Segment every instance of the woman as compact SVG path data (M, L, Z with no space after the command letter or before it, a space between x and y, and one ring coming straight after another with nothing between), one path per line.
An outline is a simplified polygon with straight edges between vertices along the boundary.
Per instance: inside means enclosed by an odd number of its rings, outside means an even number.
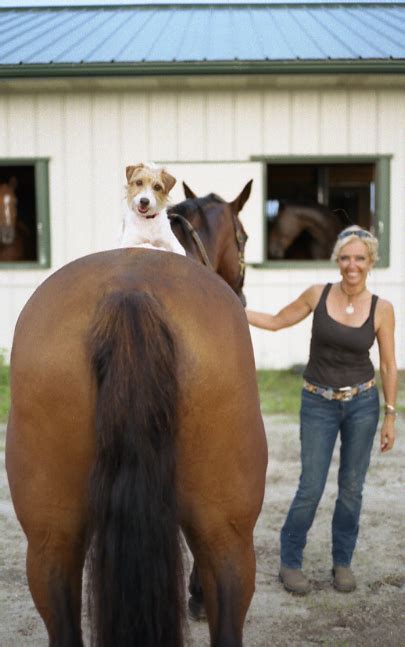
M301 453L301 474L298 488L281 532L281 555L280 578L287 591L304 594L310 590L310 583L301 570L307 533L312 524L325 484L336 439L340 431L341 441L338 492L332 523L333 586L339 591L350 592L356 588L356 581L350 566L358 534L363 487L379 416L379 397L374 377L374 370L368 351L377 337L382 385L385 402L385 414L380 435L380 448L383 453L393 448L395 435L397 376L394 347L394 312L391 303L370 293L366 284L367 276L377 259L378 241L371 233L357 226L352 226L339 233L332 255L340 270L341 280L333 284L311 286L293 302L274 315L246 310L250 325L273 331L294 325L314 312L309 360L304 373L300 419Z

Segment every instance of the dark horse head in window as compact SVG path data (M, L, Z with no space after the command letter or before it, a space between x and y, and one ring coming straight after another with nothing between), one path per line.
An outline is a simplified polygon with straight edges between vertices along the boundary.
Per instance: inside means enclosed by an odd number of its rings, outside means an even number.
M268 259L299 259L314 260L329 259L338 233L343 229L344 225L338 215L321 204L309 205L285 202L280 204L277 215L268 227Z
M29 260L35 260L35 249L33 249L33 237L28 227L19 220L17 207L18 203L16 192L17 182L17 177L12 177L7 181L0 181L0 262L11 262Z

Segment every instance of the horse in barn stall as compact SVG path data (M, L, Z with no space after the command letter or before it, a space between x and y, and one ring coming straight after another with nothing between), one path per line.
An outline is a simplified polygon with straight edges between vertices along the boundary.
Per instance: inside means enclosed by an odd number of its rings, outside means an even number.
M0 263L13 262L27 260L34 260L35 256L35 245L31 238L29 230L18 218L16 189L17 185L17 179L13 177L7 182L0 182Z
M337 235L345 227L338 215L321 204L311 205L303 205L292 203L280 203L277 215L268 227L268 259L307 259L318 260L330 258Z
M216 259L217 242L210 247L206 232L198 230L211 265L225 275L237 277L233 291L211 271L188 257L151 250L121 249L90 255L65 266L44 282L28 301L17 323L11 358L11 408L7 432L6 465L15 510L28 539L27 572L31 595L47 627L51 647L82 647L81 618L82 570L88 556L92 641L98 647L125 647L129 645L182 647L183 583L179 529L183 531L198 568L213 646L242 646L243 623L254 590L255 568L253 530L264 496L267 449L258 396L252 347L245 313L234 292L241 296L240 255L234 227L241 198L232 208L223 203L233 228L232 240L222 239L228 245ZM234 241L234 271L227 274L219 259ZM203 222L200 211L193 219L193 229Z

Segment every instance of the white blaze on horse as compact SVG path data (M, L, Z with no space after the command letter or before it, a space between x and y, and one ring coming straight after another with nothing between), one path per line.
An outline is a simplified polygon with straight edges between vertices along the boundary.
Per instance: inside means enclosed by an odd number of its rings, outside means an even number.
M14 242L16 235L17 211L17 198L15 192L17 181L14 177L7 182L0 183L0 243L4 245L10 245Z

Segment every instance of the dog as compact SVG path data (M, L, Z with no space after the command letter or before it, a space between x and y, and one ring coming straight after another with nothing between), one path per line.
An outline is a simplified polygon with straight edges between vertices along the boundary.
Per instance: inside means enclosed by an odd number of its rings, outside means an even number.
M175 184L177 180L165 170L152 163L142 163L126 167L126 175L127 181L125 207L122 232L119 243L119 247L143 247L162 250L186 255L185 250L172 232L166 209L168 201L168 194Z

